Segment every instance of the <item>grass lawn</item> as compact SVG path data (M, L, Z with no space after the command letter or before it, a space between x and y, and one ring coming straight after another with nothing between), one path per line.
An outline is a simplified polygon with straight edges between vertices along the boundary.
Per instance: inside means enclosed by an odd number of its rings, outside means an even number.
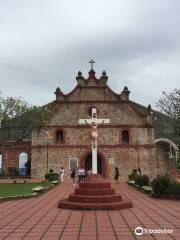
M42 186L46 187L50 186L50 183L46 182L42 183L1 183L0 186L0 197L16 196L21 195L27 195L33 193L32 188L36 187L37 186Z

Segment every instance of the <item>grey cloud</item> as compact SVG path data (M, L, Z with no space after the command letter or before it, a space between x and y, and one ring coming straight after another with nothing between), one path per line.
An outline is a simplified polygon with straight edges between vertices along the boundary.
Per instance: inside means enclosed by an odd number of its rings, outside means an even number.
M128 85L131 91L131 99L146 105L150 102L153 106L160 96L163 90L170 91L174 88L180 88L179 78L180 76L179 64L180 60L180 31L178 27L180 22L180 16L179 12L180 2L177 0L168 0L136 1L132 0L124 1L118 1L114 0L106 2L102 0L97 1L93 0L89 1L77 0L78 1L62 0L45 0L27 1L17 0L11 1L7 0L0 3L0 83L0 90L4 96L23 96L29 102L33 104L44 104L54 99L53 93L56 87L60 86L65 93L69 91L75 86L76 82L75 78L78 70L82 70L86 78L89 70L89 59L94 58L96 62L95 67L98 76L101 74L102 70L106 70L109 77L109 84L115 91L120 92L124 85Z

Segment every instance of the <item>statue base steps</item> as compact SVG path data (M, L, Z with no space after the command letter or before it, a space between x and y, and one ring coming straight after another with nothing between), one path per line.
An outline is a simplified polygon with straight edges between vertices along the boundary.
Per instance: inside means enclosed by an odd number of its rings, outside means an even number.
M59 208L71 209L78 210L86 210L84 209L93 210L116 210L129 208L133 207L132 202L127 200L122 200L121 195L115 193L115 189L111 188L111 184L99 174L94 174L89 176L88 176L85 182L80 182L78 188L76 188L73 194L70 194L68 199L61 200L59 203Z

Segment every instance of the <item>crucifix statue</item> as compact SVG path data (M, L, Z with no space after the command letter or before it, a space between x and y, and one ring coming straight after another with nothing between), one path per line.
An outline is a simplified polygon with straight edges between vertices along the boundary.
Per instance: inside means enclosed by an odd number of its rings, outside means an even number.
M90 119L79 119L79 123L82 124L87 124L91 126L92 127L92 131L91 135L92 139L92 172L93 174L97 174L97 139L98 135L97 132L97 128L98 124L108 123L111 121L108 119L98 119L97 116L97 110L94 106L92 109L92 118Z
M93 70L93 65L95 62L92 58L91 61L88 62L91 64L91 70Z

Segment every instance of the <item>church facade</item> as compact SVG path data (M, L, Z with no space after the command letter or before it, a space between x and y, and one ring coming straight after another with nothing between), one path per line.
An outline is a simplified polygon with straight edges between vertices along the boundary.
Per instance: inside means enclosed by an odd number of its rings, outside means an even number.
M108 85L108 77L104 70L98 79L92 67L86 80L80 71L76 78L77 83L74 89L68 94L64 94L58 86L55 92L55 100L46 105L51 113L51 120L41 128L33 130L30 138L19 141L15 139L3 139L3 128L0 132L1 144L1 168L1 173L6 176L10 175L10 168L20 168L28 158L31 164L31 178L44 178L45 174L51 170L58 173L63 165L66 177L70 176L70 169L75 168L82 167L88 170L92 167L92 157L91 140L92 142L91 127L87 124L79 124L79 119L91 119L92 108L96 109L98 119L109 119L109 123L103 123L98 125L97 149L97 171L105 177L113 177L115 167L119 168L120 174L126 178L135 169L140 169L142 174L148 174L151 179L158 174L171 173L175 176L176 170L174 166L177 161L177 156L178 149L176 145L172 140L173 132L172 126L168 118L162 114L151 109L150 105L145 107L130 100L130 92L126 86L120 93L114 92ZM169 158L172 154L172 159Z
M92 167L91 140L91 128L87 125L79 125L79 118L91 118L91 112L92 108L96 108L98 118L106 118L110 120L110 124L102 124L98 126L98 158L98 173L102 174L105 178L113 175L115 166L119 167L120 171L123 176L127 176L134 169L140 168L142 173L150 175L152 177L157 174L157 167L155 143L154 142L155 136L153 122L153 113L149 106L144 112L140 112L134 104L129 99L130 92L126 86L119 95L107 86L108 77L104 71L98 80L95 75L95 71L91 68L88 79L84 79L81 72L78 72L77 81L77 85L70 93L66 95L58 88L55 90L56 100L48 105L52 115L51 122L45 126L39 131L34 131L32 135L31 166L31 171L32 177L43 177L48 170L52 169L57 173L62 165L65 169L66 176L72 168L80 166L88 170Z

